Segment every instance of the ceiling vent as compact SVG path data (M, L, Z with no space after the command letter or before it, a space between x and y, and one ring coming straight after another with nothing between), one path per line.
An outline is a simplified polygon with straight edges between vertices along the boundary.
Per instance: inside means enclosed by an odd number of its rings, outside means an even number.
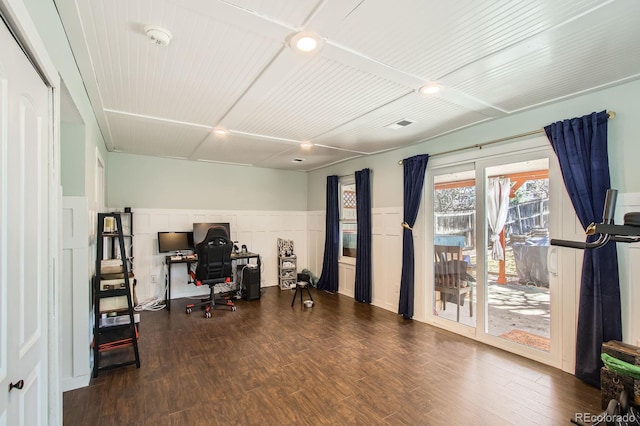
M415 123L415 121L408 119L405 118L397 122L384 126L386 128L395 130L403 128Z

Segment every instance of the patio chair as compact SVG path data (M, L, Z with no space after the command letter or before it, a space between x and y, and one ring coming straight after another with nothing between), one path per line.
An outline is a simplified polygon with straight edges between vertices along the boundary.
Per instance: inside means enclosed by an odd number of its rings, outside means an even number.
M457 304L457 321L460 322L460 307L463 303L467 293L470 295L470 302L469 307L470 317L473 317L473 287L471 283L476 280L467 272L468 263L462 259L462 247L456 246L434 245L434 255L435 259L434 268L434 290L440 292L440 299L445 310L447 295L453 295L455 303Z

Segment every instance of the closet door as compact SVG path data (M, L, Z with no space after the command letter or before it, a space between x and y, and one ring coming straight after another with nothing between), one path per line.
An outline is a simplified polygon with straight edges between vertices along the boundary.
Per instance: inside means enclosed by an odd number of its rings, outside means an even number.
M2 236L0 246L0 389L4 390L0 399L0 424L15 425L19 424L38 425L47 423L48 361L47 351L48 249L48 139L49 91L5 26L0 23L0 57L9 59L0 62L0 232Z

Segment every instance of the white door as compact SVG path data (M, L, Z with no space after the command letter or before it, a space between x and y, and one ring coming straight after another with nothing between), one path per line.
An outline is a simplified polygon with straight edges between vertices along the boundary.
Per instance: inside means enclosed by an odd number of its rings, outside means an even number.
M476 165L479 175L477 181L482 190L481 202L483 206L478 222L479 226L478 244L480 256L478 274L480 301L479 311L483 314L482 326L477 329L482 340L507 350L560 368L562 359L562 295L560 289L560 282L555 265L550 265L550 257L557 257L557 248L549 244L550 238L561 235L562 212L561 201L564 186L557 161L549 144L545 149L528 153L522 153L480 160ZM504 214L501 223L497 225L501 210Z
M446 329L473 337L481 341L550 365L570 370L574 352L575 326L575 274L558 271L558 264L572 264L573 260L548 244L550 238L565 238L567 234L565 219L574 217L554 153L545 138L524 145L518 142L503 146L500 150L484 149L481 155L435 160L428 170L426 182L426 204L431 206L432 239L428 239L427 246L433 254L433 273L428 275L432 309L431 322ZM503 190L504 218L498 222L497 197L489 196L500 181ZM495 246L502 248L500 257L491 255ZM462 262L454 261L455 256L448 254L452 247ZM563 262L558 261L560 254L564 256Z
M0 398L0 424L13 425L41 425L47 422L48 367L47 362L47 333L48 225L48 131L49 91L5 26L0 23L0 112L0 232L2 236L0 246L0 388L3 394Z

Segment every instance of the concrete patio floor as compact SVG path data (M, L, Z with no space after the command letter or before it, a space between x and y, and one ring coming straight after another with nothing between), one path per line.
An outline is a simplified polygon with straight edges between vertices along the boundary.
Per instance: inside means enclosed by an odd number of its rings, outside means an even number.
M544 337L550 337L550 300L548 288L538 287L511 282L506 284L491 283L488 287L489 298L488 307L488 332L493 335L499 336L512 330L518 330ZM473 317L469 316L469 300L468 295L460 309L460 323L473 327L476 327L477 309L477 292L474 288ZM447 301L445 310L441 310L437 312L440 317L456 321L457 304Z

